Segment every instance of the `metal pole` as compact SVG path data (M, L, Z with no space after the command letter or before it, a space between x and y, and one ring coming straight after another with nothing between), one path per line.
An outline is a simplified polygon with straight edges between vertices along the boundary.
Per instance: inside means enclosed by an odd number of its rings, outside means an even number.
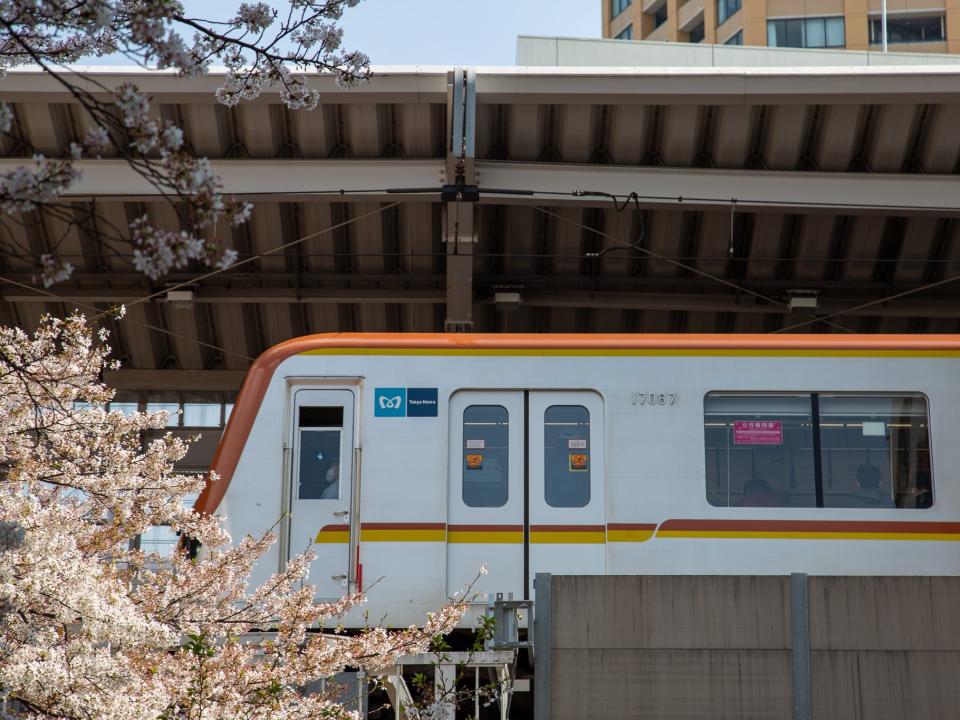
M882 52L887 52L888 48L887 23L887 4L886 0L882 0L881 9L881 25L882 47Z
M552 582L550 573L537 573L534 582L536 597L534 609L534 645L535 649L534 670L534 720L550 720L552 713L551 707L552 643Z
M791 598L793 712L793 720L811 720L812 713L811 668L809 623L809 604L807 578L806 574L794 573L790 575Z

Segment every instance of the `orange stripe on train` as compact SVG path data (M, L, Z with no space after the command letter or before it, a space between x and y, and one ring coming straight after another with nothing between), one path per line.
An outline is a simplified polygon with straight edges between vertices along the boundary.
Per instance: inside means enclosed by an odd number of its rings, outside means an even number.
M745 538L768 539L852 539L875 540L960 540L960 522L912 521L849 521L815 520L735 520L670 519L662 523L656 533L656 537L671 538Z

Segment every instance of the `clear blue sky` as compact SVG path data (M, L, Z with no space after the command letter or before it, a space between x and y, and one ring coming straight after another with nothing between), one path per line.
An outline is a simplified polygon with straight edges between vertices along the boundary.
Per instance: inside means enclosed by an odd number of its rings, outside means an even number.
M606 0L412 0L362 0L358 6L344 12L345 47L367 52L373 64L470 65L514 65L516 57L516 37L521 34L599 37L601 26L601 2ZM189 12L196 16L214 20L232 17L242 0L184 0ZM266 0L275 7L285 6L284 0ZM99 62L118 62L114 57Z
M426 64L515 65L516 37L520 34L553 35L599 38L601 25L601 0L438 0L365 0L344 14L345 45L367 52L374 64Z

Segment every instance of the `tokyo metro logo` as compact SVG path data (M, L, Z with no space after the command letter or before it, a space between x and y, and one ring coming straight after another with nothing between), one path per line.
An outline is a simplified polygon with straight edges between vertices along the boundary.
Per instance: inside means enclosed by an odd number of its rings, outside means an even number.
M381 409L399 409L402 405L402 399L401 395L397 395L392 398L382 394L379 399L379 405Z
M406 388L376 388L375 393L375 416L380 417L404 417L406 414Z
M437 388L375 388L374 403L374 417L438 417L439 405Z

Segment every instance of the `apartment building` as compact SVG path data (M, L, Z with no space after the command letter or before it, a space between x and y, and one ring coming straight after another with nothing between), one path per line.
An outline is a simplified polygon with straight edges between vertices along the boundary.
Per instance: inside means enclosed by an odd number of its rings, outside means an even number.
M606 38L629 40L648 40L798 48L841 48L857 50L879 50L882 43L881 18L881 0L600 0L603 4L603 33ZM960 0L887 0L888 49L902 52L960 53Z

